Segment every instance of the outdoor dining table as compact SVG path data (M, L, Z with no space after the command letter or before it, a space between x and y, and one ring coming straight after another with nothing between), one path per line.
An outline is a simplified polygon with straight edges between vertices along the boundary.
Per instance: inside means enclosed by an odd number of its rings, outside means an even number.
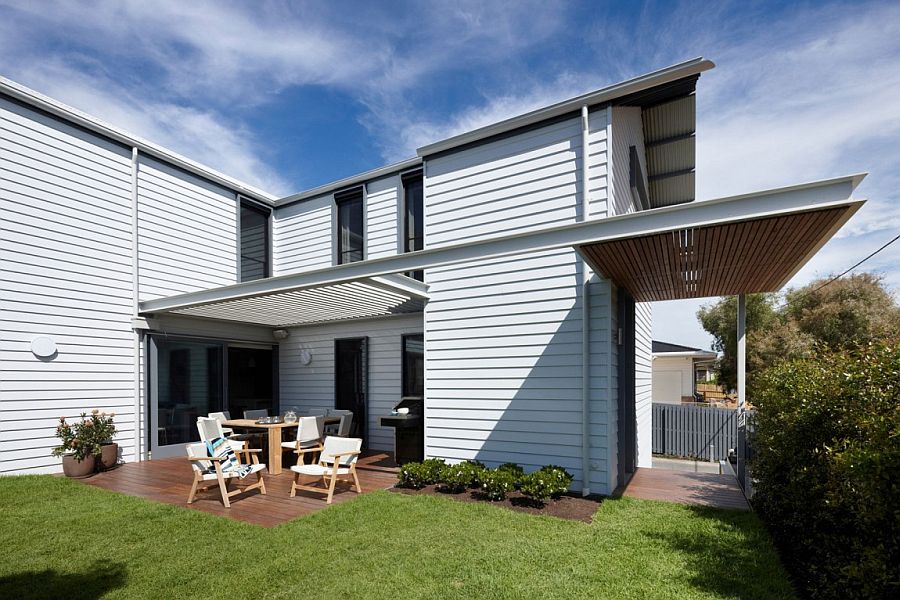
M266 462L268 472L272 475L279 475L282 471L282 449L281 445L282 437L282 430L286 428L296 428L299 422L288 423L284 422L276 423L259 423L254 419L230 419L222 422L222 426L234 428L263 429L268 430L268 459ZM341 417L338 415L329 415L324 417L325 424L330 424L339 423Z

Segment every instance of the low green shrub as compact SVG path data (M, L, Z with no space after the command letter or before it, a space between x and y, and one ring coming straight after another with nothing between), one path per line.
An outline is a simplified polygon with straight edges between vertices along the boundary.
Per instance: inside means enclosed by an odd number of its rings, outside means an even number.
M435 458L432 458L422 461L423 476L426 481L426 485L435 484L440 481L444 469L447 465L443 459Z
M522 478L525 474L523 467L515 463L503 463L497 467L497 470L507 472L511 474L513 478L516 485L518 485Z
M398 486L403 488L420 489L428 485L426 470L421 462L410 462L401 466L398 473Z
M438 484L440 491L453 494L461 493L468 488L472 480L472 466L465 463L458 463L460 464L447 465L442 469Z
M564 468L552 465L548 465L521 478L520 491L527 497L541 504L550 498L558 498L568 490L572 480L572 476Z
M482 477L482 481L481 490L487 498L493 501L503 500L508 493L512 492L515 488L516 478L511 470L498 468L498 469L485 471Z
M486 466L479 461L465 461L459 464L468 474L468 480L467 487L477 488L481 486L483 475L488 470Z

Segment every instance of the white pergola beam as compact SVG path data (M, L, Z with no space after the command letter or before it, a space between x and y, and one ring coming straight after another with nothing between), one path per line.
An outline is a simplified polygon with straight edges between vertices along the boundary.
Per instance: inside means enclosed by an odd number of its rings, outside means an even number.
M142 314L163 312L238 299L358 281L371 283L375 277L381 287L393 287L412 297L427 300L427 286L413 279L397 274L434 267L533 252L571 247L686 228L700 227L837 207L848 207L843 223L862 206L865 200L851 200L851 195L865 175L861 174L713 200L683 204L477 241L440 247L431 247L420 251L341 265L146 301L139 306Z

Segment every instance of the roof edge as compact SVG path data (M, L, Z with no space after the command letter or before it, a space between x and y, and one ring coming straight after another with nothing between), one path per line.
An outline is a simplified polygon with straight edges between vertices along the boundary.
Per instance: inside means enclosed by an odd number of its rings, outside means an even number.
M25 104L39 109L56 117L128 146L134 147L149 156L169 163L242 194L272 205L278 197L199 163L147 140L129 133L102 120L0 75L0 92L5 94Z
M424 162L422 158L417 156L334 181L279 199L274 202L275 207L279 208L311 198L328 194L346 187L363 183L398 173L421 166Z
M585 105L589 106L613 100L619 97L706 71L716 67L713 62L701 56L693 59L672 65L640 76L542 108L436 142L418 148L417 153L421 158L466 144L555 117L579 109Z

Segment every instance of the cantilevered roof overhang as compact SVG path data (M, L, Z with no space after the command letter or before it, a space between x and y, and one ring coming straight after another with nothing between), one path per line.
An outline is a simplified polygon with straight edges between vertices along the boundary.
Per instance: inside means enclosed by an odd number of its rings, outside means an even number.
M712 200L677 205L456 245L429 248L419 251L141 302L141 315L170 313L278 327L284 327L347 319L369 318L421 311L428 299L428 286L401 273L434 267L570 247L577 250L594 271L629 291L638 302L777 291L852 217L865 201L851 196L865 175L850 176Z

